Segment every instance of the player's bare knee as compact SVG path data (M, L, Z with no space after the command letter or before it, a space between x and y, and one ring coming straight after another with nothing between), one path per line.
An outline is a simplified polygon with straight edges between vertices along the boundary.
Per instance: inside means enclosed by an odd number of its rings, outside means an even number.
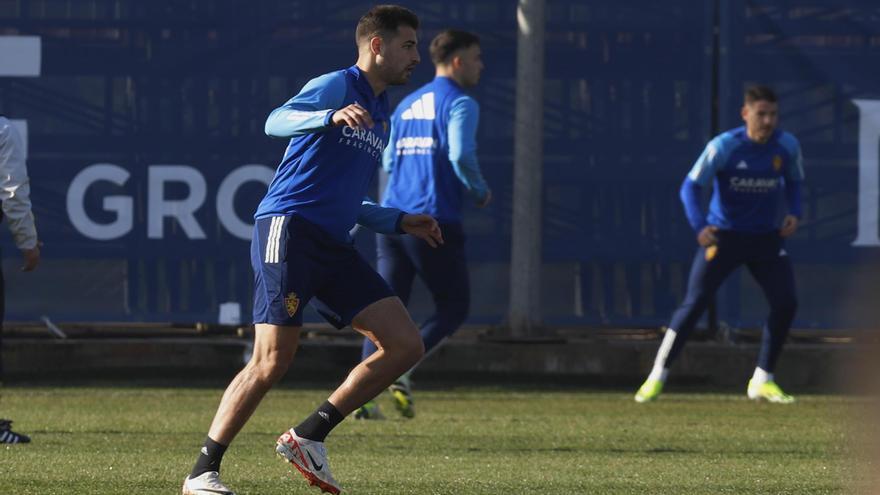
M266 356L253 359L250 364L258 379L262 382L269 384L273 384L279 380L287 371L291 360L278 354L270 354Z
M423 356L425 351L423 342L417 328L412 323L404 330L395 333L379 343L379 347L385 351L386 355L395 360L405 364L409 363L414 364Z

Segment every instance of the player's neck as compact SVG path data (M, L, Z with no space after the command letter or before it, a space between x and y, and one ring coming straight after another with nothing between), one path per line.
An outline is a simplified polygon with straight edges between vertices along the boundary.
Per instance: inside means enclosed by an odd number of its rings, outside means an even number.
M435 77L442 77L447 78L455 82L459 85L463 87L462 81L453 73L453 71L446 67L438 66L435 73Z
M772 133L768 135L762 139L758 138L754 132L746 126L746 134L749 140L757 144L766 144L770 139Z
M373 91L375 96L377 96L386 90L388 84L379 76L377 68L371 59L358 58L356 65L365 76Z

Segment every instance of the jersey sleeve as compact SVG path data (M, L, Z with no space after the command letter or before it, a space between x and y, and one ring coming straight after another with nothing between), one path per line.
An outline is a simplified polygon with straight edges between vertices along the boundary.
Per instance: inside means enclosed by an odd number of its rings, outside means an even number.
M383 207L379 205L370 199L365 197L362 201L361 207L357 219L357 223L378 233L385 234L398 234L402 233L400 224L405 213L395 208Z
M465 187L469 194L479 200L484 200L489 191L488 186L482 174L477 157L476 135L479 121L479 107L476 101L468 96L463 96L456 99L451 105L448 127L449 159L457 176Z
M698 233L708 225L700 203L702 198L702 186L688 177L686 177L681 186L679 194L689 223L694 231Z
M788 209L788 213L798 218L802 218L802 191L801 187L802 183L801 181L793 181L785 180L785 192L786 204Z
M0 122L0 202L2 202L2 212L6 219L17 247L22 250L33 249L37 244L37 234L31 207L29 181L25 160L24 144L22 138L8 121L3 118Z
M328 129L331 125L332 114L343 106L346 92L345 76L342 70L320 76L308 82L299 93L280 107L272 111L265 122L265 132L268 136L282 138L289 138L322 131Z
M805 177L803 163L803 156L800 144L796 138L790 134L786 134L782 142L782 144L789 154L790 159L786 162L785 175L786 182L799 182L803 181Z
M721 139L717 137L710 141L702 153L694 164L688 175L688 179L701 186L706 186L710 184L715 175L723 167L723 143Z

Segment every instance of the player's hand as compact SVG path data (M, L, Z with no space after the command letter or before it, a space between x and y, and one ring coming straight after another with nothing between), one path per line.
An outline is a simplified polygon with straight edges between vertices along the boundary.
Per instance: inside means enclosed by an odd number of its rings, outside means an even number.
M421 214L405 214L402 219L401 223L401 227L404 232L426 241L432 248L444 243L439 225L435 219L429 215Z
M21 266L21 271L28 272L34 270L37 266L40 260L40 246L42 246L42 242L39 242L34 248L22 250L22 254L24 259L24 263L22 267Z
M703 247L714 245L718 242L717 236L714 234L718 231L718 227L713 225L708 225L702 229L699 233L697 237L698 244Z
M492 194L491 190L488 190L486 195L481 201L477 202L476 206L479 208L485 208L491 202L492 198Z
M356 102L334 112L331 118L331 123L335 126L347 125L352 128L372 128L374 123L368 111Z
M797 217L793 215L786 215L783 220L782 226L780 230L781 237L786 238L790 236L795 233L798 227L799 221Z

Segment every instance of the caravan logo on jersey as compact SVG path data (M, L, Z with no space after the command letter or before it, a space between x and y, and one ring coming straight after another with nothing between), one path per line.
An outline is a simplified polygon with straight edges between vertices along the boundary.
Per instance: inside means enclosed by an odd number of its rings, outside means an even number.
M371 155L375 159L380 160L385 147L385 143L384 139L369 129L355 128L346 125L342 129L342 137L339 138L339 143L357 148L365 151Z
M776 190L779 184L779 178L731 177L729 184L731 190L741 193L768 193Z
M432 154L437 147L437 141L432 137L429 136L425 137L418 136L414 137L404 137L396 141L395 146L395 151L398 156L411 155L427 155Z

